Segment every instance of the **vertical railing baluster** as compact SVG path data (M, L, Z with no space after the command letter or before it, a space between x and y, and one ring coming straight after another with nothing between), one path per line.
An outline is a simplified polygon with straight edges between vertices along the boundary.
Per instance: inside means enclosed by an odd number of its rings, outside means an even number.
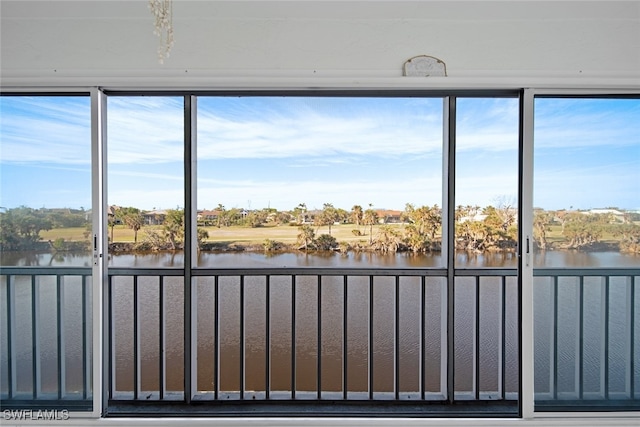
M265 310L265 399L270 400L270 387L271 351L271 314L270 276L266 274L265 298L266 305Z
M579 313L578 328L578 355L577 359L578 367L578 398L582 401L584 394L584 276L580 276L579 279L578 296L577 300Z
M610 343L609 340L610 320L609 322L610 314L610 306L609 302L610 296L610 277L605 275L605 279L604 312L604 396L605 400L609 400L609 347Z
M296 399L296 332L296 276L292 274L291 279L291 399L294 400Z
M506 293L506 276L502 276L501 281L500 304L501 308L500 313L500 345L499 347L500 355L499 377L500 397L501 401L506 399L506 356L507 358L506 349L506 331L507 327L506 308L507 302Z
M41 385L41 372L40 349L40 321L39 280L37 280L35 275L31 275L32 314L32 373L33 387L32 391L33 399L37 399L40 397Z
M219 276L215 275L214 279L214 347L213 353L214 358L213 362L214 374L214 399L219 400L219 392L221 384L220 377L220 357L219 353L220 349L220 322L219 311L220 307L219 300Z
M370 275L369 278L369 327L368 357L368 367L369 383L368 385L369 399L373 401L374 387L374 326L373 328L374 320L373 316L374 314L374 276Z
M240 274L240 296L239 294L240 302L240 347L239 364L240 362L239 370L240 382L239 389L240 397L239 395L240 400L244 400L245 386L245 280L245 276Z
M8 373L7 378L8 396L10 400L15 397L17 381L17 361L15 343L14 341L16 337L16 320L15 283L15 276L7 275L6 297L7 303L7 331L8 337L7 341L8 349Z
M394 363L394 397L396 401L400 399L400 305L400 277L395 275L394 314L394 355L393 359Z
M420 356L420 399L424 400L426 397L426 356L425 352L426 346L425 347L426 321L426 278L424 275L420 277L421 281L420 296L420 348L419 352Z
M317 399L321 401L322 395L322 282L321 275L318 275L317 278L317 367L316 371L317 377Z
M553 361L553 375L552 380L553 396L553 400L558 400L558 363L559 359L558 354L558 334L559 320L558 305L559 283L558 276L554 276L553 297L553 341L552 345Z
M343 365L342 370L342 377L343 399L348 400L348 382L347 378L348 360L348 276L344 274L343 279L343 328L342 358Z
M629 372L630 376L629 381L629 394L631 399L635 399L635 314L635 276L630 276L629 304L630 308L629 313L629 354L630 361L629 366Z
M58 274L56 277L56 317L57 339L57 391L58 399L63 399L66 394L66 379L65 344L64 313L64 297L63 280L62 276ZM83 368L83 373L85 372Z
M138 277L136 274L133 278L133 329L134 327L133 336L133 357L134 361L133 396L134 400L139 400L140 384L140 361L141 357L140 350L140 341L139 337L140 323L139 316Z
M474 362L474 395L477 402L480 398L480 327L481 329L480 318L481 309L480 302L480 276L475 276L475 304L474 329L473 327L474 335L474 356L473 354Z
M600 362L599 367L599 389L600 397L604 398L605 394L605 379L606 373L605 362L607 341L606 340L605 304L606 295L604 278L600 278L600 284L599 288L600 294L599 330L601 340L599 351Z
M87 280L87 276L82 275L82 323L83 349L82 353L83 357L82 363L83 367L83 399L88 399L91 393L92 381L92 367L90 361L92 358L91 347L89 344L92 339L92 321L89 312L89 308L92 303L90 288L90 284Z
M158 374L159 400L164 400L166 387L166 335L165 310L164 275L159 275L158 297L159 335L158 340L159 338L159 370Z
M109 346L108 353L110 356L107 362L109 366L108 370L109 374L108 382L109 381L108 389L109 393L108 399L111 400L114 396L116 388L116 374L115 376L116 368L115 364L116 358L116 350L115 331L113 315L113 276L109 275L107 279L108 285L107 294L108 292L108 307L106 308L107 312L108 322Z
M634 303L634 295L632 289L632 277L626 276L624 279L625 305L625 318L623 327L626 333L623 339L624 339L624 391L626 399L633 399L632 387L633 369L633 319L634 311L633 307Z

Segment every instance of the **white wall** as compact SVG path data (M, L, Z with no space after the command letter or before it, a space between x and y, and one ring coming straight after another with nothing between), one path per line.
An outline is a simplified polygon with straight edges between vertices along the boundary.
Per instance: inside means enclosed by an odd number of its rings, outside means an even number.
M0 0L0 75L2 86L70 86L219 87L453 87L556 87L605 87L636 88L640 86L640 1L269 1L208 1L174 0L175 45L170 58L162 66L156 58L157 38L152 34L153 22L146 0L115 1L111 0L59 1ZM402 78L402 64L411 57L423 54L434 55L447 63L448 78Z

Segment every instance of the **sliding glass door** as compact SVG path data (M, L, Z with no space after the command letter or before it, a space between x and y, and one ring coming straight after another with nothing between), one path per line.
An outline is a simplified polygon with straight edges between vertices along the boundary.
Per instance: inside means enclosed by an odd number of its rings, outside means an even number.
M567 97L541 96L535 99L534 209L535 375L536 409L541 410L587 410L638 409L640 393L640 333L637 326L640 314L640 296L637 291L640 261L640 98Z
M231 95L168 97L108 96L109 249L108 351L111 363L108 390L110 411L125 413L141 402L198 401L214 413L228 401L311 401L315 412L340 411L339 407L327 406L322 400L367 406L377 400L422 402L407 412L426 417L451 410L450 403L493 401L492 414L518 415L519 379L518 274L516 256L518 229L518 100L515 94L498 97L316 96L312 93L244 96ZM267 413L280 410L273 405L259 407ZM445 130L452 120L458 132Z
M0 392L3 409L46 408L59 417L68 417L68 411L91 411L93 407L92 269L91 244L92 227L91 190L91 120L90 97L85 93L43 96L20 94L0 97L0 264L2 273L0 284L0 379Z
M519 334L518 238L520 225L518 221L519 201L519 98L456 98L455 161L455 186L449 194L454 195L454 212L455 226L452 250L455 267L453 297L455 335L452 349L454 356L455 395L460 399L480 400L485 399L517 401L519 393L519 356L518 352Z

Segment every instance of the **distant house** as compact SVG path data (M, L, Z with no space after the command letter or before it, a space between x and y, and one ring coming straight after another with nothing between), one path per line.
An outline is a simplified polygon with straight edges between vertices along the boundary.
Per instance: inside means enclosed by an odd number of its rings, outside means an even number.
M167 210L155 210L151 211L143 212L143 219L145 225L162 225L164 222L167 214Z
M376 211L378 218L378 222L381 224L395 224L402 223L402 217L403 211L393 210L388 210L380 209Z
M590 215L609 215L613 218L613 222L626 223L627 219L624 212L617 209L609 208L596 208L583 213Z
M113 222L115 224L122 224L122 223L121 219L116 217L117 210L119 210L121 206L111 205L107 208L107 215L109 222Z
M461 223L468 222L480 222L484 221L487 217L488 215L480 213L476 213L475 215L464 216L459 219L460 224Z
M316 216L318 216L322 214L322 210L314 209L316 210L309 210L303 213L303 224L313 224L315 220Z
M197 221L203 223L208 226L216 224L220 215L220 211L216 210L202 210L198 212L197 217Z

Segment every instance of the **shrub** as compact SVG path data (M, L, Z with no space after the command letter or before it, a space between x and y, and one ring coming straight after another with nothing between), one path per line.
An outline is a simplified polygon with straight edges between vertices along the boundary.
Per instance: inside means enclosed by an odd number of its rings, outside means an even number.
M335 237L328 234L322 234L315 240L315 244L318 250L326 250L324 251L332 250L338 247L338 243Z
M263 247L265 251L265 252L282 250L281 249L283 248L283 244L280 242L273 240L269 239L265 239L263 243Z

